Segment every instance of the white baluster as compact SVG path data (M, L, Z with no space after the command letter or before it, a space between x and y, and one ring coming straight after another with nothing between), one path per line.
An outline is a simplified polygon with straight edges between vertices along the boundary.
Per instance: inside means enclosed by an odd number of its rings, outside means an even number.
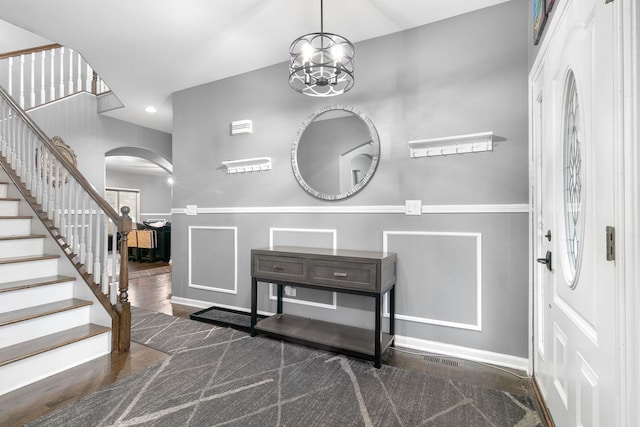
M86 263L86 249L87 251L86 242L86 216L85 205L86 193L82 190L81 200L81 204L82 212L81 221L80 244L79 246L80 260L81 265Z
M36 135L32 133L31 136L31 149L29 173L29 177L31 182L30 189L37 200L38 194L37 171L37 157L38 153L37 148L37 139Z
M15 170L17 161L17 150L19 130L18 129L18 123L15 119L12 124L12 137L10 141L11 146L10 159L9 159L11 167Z
M31 54L31 66L30 85L31 83L30 92L30 108L33 108L35 105L36 94L35 93L35 63L36 55L33 51Z
M55 49L50 51L50 101L56 100L55 99L55 63L56 51Z
M87 237L87 241L86 267L88 274L93 274L93 247L92 243L93 233L93 226L95 219L93 213L93 203L92 199L88 199L88 224Z
M40 195L40 203L44 211L48 213L48 190L46 185L48 176L47 171L46 162L46 158L44 153L42 144L38 140L38 156L37 160L38 168L37 166L38 172L37 171L39 185L38 191Z
M8 91L9 95L13 97L13 64L14 60L11 56L8 60L8 65L9 69L8 76Z
M92 93L92 89L93 71L91 67L87 62L86 64L86 91L90 93Z
M73 231L74 229L73 237L74 251L76 254L80 254L80 250L79 225L79 187L78 183L74 179L74 191L75 207L74 209L75 213L74 220L74 224Z
M99 284L101 281L101 248L100 244L101 226L102 215L96 206L96 217L95 238L94 251L95 249L94 258L94 281Z
M19 99L19 103L20 107L24 109L25 107L24 85L24 67L25 57L24 55L20 55L20 80Z
M60 196L60 226L59 224L60 231L66 242L68 241L66 214L65 208L67 208L66 198L65 196L67 192L68 186L65 182L66 171L62 162L59 162L59 181L57 181L57 186L59 190Z
M73 76L74 72L73 61L73 53L74 53L73 49L69 48L69 81L68 94L70 95L74 93L74 80Z
M46 52L48 51L42 51L41 54L41 83L40 100L40 104L45 104L46 102L46 84L45 74Z
M59 90L60 98L64 97L65 96L65 92L64 88L65 84L64 79L64 58L65 48L61 46L60 51L60 79Z
M3 99L0 99L1 102L0 107L1 120L0 123L0 153L4 156L6 149L6 129L7 115L6 106Z
M27 139L27 128L25 123L21 121L20 124L21 129L19 143L19 147L17 161L17 175L22 178L22 182L25 182L24 178L25 172L26 143Z
M110 290L109 288L108 265L108 223L109 219L104 212L102 212L103 220L103 233L102 240L103 244L102 251L102 266L103 270L102 272L103 276L102 278L103 294L109 295Z
M77 57L77 78L76 91L80 93L83 89L82 84L83 84L82 79L82 58L80 54L78 52Z
M55 226L59 229L59 233L62 234L63 230L60 229L61 203L61 197L62 199L61 190L61 182L60 178L61 174L61 167L59 161L52 156L51 158L55 165L55 174L53 183L54 187L55 195L54 221Z

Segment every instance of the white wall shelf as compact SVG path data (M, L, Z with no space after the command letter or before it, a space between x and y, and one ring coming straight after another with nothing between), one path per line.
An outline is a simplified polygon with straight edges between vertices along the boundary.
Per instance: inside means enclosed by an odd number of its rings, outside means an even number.
M410 153L411 158L438 156L445 155L471 153L489 151L493 151L493 132L479 133L439 138L409 141Z
M222 164L227 168L227 174L262 171L270 170L272 168L271 157L260 157L258 158L254 158L237 160L229 161L223 161Z

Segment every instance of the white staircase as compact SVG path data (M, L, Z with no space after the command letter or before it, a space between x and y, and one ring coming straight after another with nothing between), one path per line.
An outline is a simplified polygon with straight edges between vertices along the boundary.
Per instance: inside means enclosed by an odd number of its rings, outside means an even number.
M111 328L94 324L95 320L104 317L94 311L102 309L75 282L75 277L60 274L61 268L71 261L58 254L48 255L46 248L55 246L45 244L54 240L49 234L32 234L32 217L20 215L22 199L7 197L10 184L0 181L0 395L111 352Z

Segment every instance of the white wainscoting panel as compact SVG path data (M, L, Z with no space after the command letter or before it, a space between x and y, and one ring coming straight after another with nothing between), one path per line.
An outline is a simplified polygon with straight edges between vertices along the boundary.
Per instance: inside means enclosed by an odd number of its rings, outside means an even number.
M315 233L330 234L332 238L332 247L335 251L337 247L337 231L334 229L314 229L292 228L272 228L269 229L269 243L270 247L277 246L279 245L275 241L275 234L279 232L284 233ZM337 308L337 294L332 291L332 303L328 304L300 299L295 299L283 297L283 301L289 303L305 305L334 310ZM273 284L269 284L269 300L277 300L277 297L274 292L274 288ZM290 245L287 243L283 243L283 245Z
M188 226L188 287L210 291L231 294L237 294L238 282L238 252L237 227L200 226ZM233 248L225 247L220 249L219 253L233 253L233 264L228 266L234 269L231 274L233 277L233 289L217 287L213 284L194 283L193 276L193 260L194 256L193 239L193 235L198 232L204 232L209 233L213 232L226 233L232 233L233 237ZM213 247L216 243L216 239L211 239L211 244ZM207 255L209 255L214 252L213 248ZM204 265L208 265L206 262Z
M476 255L476 266L475 296L476 317L474 323L458 322L430 317L426 314L422 316L409 315L400 313L396 307L395 319L419 323L428 324L461 329L478 331L482 330L482 233L456 232L441 232L419 231L383 231L383 251L387 251L394 252L389 250L389 239L393 239L394 236L414 236L428 239L435 236L442 237L462 237L469 238L475 247ZM388 304L386 294L384 298L385 316L388 316ZM398 286L396 286L396 303L398 300ZM420 282L420 278L415 278L416 283Z
M361 206L351 205L346 206L340 205L294 206L260 206L238 207L196 207L197 214L244 214L277 213L324 214L328 213L345 214L398 214L405 215L407 209L404 205L365 205ZM530 204L471 204L469 205L422 205L421 209L423 214L462 214L513 213L530 213L531 209ZM187 214L186 208L171 208L171 214Z

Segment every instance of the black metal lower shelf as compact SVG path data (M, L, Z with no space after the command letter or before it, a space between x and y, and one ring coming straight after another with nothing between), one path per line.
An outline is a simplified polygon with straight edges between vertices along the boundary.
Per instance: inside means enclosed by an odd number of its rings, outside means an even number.
M371 360L375 359L375 334L373 330L344 325L296 316L288 314L278 314L259 321L255 328L255 332L260 332L280 338L322 349L339 352ZM382 332L381 345L382 354L393 342L394 336Z

